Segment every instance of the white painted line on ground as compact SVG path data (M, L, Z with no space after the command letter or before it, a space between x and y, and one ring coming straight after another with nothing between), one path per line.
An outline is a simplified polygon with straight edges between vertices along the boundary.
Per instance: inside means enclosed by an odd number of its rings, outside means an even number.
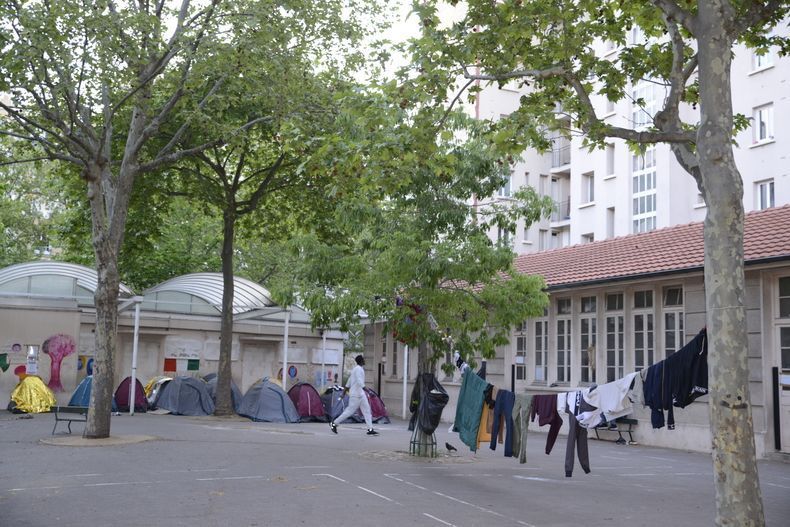
M70 475L65 475L62 477L93 477L100 476L103 474L74 474Z
M321 469L332 468L329 466L291 466L289 467L285 467L283 468L290 469Z
M488 512L488 509L454 497L441 493L437 491L432 492L437 495L456 502L472 507L476 509L484 512Z
M773 483L766 483L766 485L777 487L785 489L790 489L790 486L786 486Z
M93 487L112 486L135 485L139 485L143 484L146 485L150 485L154 483L150 481L137 481L135 482L115 482L101 483L85 484L81 486L86 487Z
M624 474L619 474L619 476L630 477L643 477L652 476L656 476L659 474L653 473L634 473L636 474L630 473L622 473Z
M526 527L536 527L535 525L525 522L518 520L517 519L517 523Z
M546 478L525 476L515 475L512 477L519 479L527 480L532 481L552 482L556 482L557 480Z
M668 462L672 463L676 461L676 460L668 458L659 457L655 456L643 456L646 458L657 460L664 462Z
M312 474L312 476L324 476L329 477L336 480L346 483L348 483L346 480L342 479L331 474L325 473L321 473L317 474Z
M608 459L612 459L620 461L627 459L626 457L618 456L614 456L603 455L599 456L596 457L599 457Z
M672 475L679 476L703 476L710 475L710 473L694 472L677 472L679 473L675 473Z
M453 523L446 522L432 515L427 513L422 514L442 524L451 527L456 527Z
M253 476L248 476L226 477L204 478L196 478L196 481L212 481L235 480L261 479L268 478L268 476L258 475Z
M398 478L391 474L384 474L384 476L397 481L422 490L428 490L427 488L405 480L400 478Z
M394 502L395 501L385 496L368 489L361 486L357 486L357 488L376 496L380 498L390 502Z
M24 488L18 488L8 489L8 492L22 491L35 490L46 490L59 489L63 487L57 486L44 486L46 487Z

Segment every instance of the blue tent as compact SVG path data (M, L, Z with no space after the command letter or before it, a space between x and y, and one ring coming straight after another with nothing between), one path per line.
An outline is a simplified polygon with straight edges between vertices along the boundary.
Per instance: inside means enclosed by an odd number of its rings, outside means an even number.
M231 378L231 399L234 410L237 414L239 411L240 405L243 398L239 389L235 382ZM208 389L213 401L216 403L216 392L218 377L216 373L210 373L204 377L204 380L207 384Z
M80 383L74 391L69 401L68 406L89 406L93 376L88 374ZM112 412L118 412L118 409L114 397L112 403Z
M210 415L214 413L215 406L206 384L203 380L187 376L178 376L163 385L155 402L156 407L170 411L172 414L192 416Z

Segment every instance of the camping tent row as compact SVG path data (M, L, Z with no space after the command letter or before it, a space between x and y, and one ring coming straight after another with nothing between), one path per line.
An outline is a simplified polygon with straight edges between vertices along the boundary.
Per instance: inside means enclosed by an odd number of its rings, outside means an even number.
M247 417L254 421L288 423L313 421L326 422L339 416L345 409L348 403L348 396L339 385L328 389L322 397L310 383L296 383L287 393L276 383L265 378L251 386L243 397L235 382L231 381L231 400L237 414ZM136 379L134 408L137 413L152 410L161 410L177 415L198 416L214 414L216 400L217 374L209 374L203 379L188 376L170 377L154 377L144 386ZM130 411L131 377L126 377L114 392L113 411L125 412ZM374 390L365 388L375 423L390 423L384 403ZM90 399L92 376L87 376L72 394L69 406L88 406ZM356 422L364 422L360 411L350 418Z

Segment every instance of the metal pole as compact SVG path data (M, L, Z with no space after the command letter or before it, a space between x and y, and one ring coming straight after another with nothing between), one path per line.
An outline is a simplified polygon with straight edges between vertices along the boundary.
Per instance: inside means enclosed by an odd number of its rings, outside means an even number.
M290 309L286 309L285 316L284 334L283 351L283 362L282 385L283 390L287 392L287 384L286 384L288 364L288 345L289 333L290 313Z
M403 367L403 382L402 405L402 418L405 420L407 417L407 394L408 372L409 346L404 344Z
M136 376L138 347L139 327L140 309L140 302L136 300L135 304L134 327L133 339L132 362L132 367L130 393L130 401L129 414L134 415L136 391Z
M326 329L321 330L322 336L322 350L321 357L322 355L321 364L321 384L320 389L324 390L323 389L326 383L326 369L325 364L326 342Z

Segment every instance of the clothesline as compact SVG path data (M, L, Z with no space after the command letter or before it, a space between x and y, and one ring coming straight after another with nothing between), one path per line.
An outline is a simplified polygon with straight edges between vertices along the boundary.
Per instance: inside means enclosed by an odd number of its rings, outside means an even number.
M495 451L497 441L501 444L504 430L504 456L518 458L520 463L526 463L526 436L529 423L538 418L538 426L550 425L545 451L548 456L551 452L563 422L561 415L568 415L569 428L565 462L566 477L572 477L575 452L585 473L590 472L586 430L610 423L633 412L636 402L651 408L651 423L654 428L664 427L664 411L668 411L666 423L668 429L674 429L674 407L684 408L694 400L708 392L707 371L707 336L705 327L688 344L665 359L645 369L604 384L566 392L538 394L515 394L507 390L497 388L473 372L468 364L455 353L456 365L462 372L462 381L453 429L458 431L461 441L475 452L482 442L489 441L490 449Z

